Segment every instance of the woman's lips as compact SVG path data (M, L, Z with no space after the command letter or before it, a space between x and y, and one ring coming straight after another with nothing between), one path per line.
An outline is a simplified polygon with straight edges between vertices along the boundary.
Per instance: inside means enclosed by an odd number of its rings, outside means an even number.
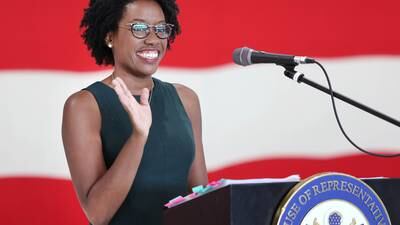
M151 63L157 62L160 54L158 50L141 50L136 53L137 56L146 62Z

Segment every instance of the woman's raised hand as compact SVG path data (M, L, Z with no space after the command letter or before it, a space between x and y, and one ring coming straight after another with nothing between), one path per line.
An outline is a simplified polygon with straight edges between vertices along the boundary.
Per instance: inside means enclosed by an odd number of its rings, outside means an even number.
M112 81L113 87L119 98L119 99L127 113L128 113L133 127L133 132L137 134L148 136L149 131L152 121L152 117L150 105L148 100L149 98L149 90L146 88L142 89L142 92L140 98L140 102L138 103L131 93L122 79L117 77Z

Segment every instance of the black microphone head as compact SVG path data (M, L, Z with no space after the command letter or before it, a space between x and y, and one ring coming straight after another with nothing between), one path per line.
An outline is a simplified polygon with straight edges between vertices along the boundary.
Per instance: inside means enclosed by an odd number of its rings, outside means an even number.
M233 51L233 61L237 64L243 66L247 66L252 64L251 59L251 55L254 50L247 47L241 47L243 48L238 48Z

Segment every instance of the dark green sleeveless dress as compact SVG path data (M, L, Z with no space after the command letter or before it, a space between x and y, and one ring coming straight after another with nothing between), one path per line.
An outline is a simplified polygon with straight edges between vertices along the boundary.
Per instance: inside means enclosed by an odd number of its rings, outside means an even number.
M161 225L163 205L176 196L186 194L188 189L188 173L194 157L194 142L191 123L175 88L172 84L153 78L154 86L151 100L152 124L139 168L131 188L125 200L111 221L109 225ZM101 82L96 82L85 89L94 95L101 113L101 136L104 158L107 168L111 166L132 131L131 123L127 114L113 89Z

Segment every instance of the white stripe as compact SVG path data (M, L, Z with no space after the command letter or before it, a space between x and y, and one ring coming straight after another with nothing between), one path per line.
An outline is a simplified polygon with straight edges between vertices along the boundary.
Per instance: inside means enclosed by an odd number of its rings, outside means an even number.
M208 168L213 169L237 162L265 157L293 156L316 157L327 157L356 152L342 136L336 124L328 96L303 84L299 84L283 76L283 69L273 65L254 65L246 67L228 65L221 67L201 70L179 69L160 69L155 76L163 80L182 83L192 88L198 93L202 105L204 145ZM61 71L0 71L1 91L0 110L0 176L15 175L40 175L60 177L69 177L60 134L63 103L68 95L107 75L108 71L81 74ZM335 90L400 120L399 89L400 77L397 71L400 65L400 57L366 57L322 61L329 73ZM345 128L350 136L361 146L371 148L400 148L400 129L394 126L344 104L338 103L338 110ZM322 73L315 65L302 65L297 68L308 78L327 86Z

